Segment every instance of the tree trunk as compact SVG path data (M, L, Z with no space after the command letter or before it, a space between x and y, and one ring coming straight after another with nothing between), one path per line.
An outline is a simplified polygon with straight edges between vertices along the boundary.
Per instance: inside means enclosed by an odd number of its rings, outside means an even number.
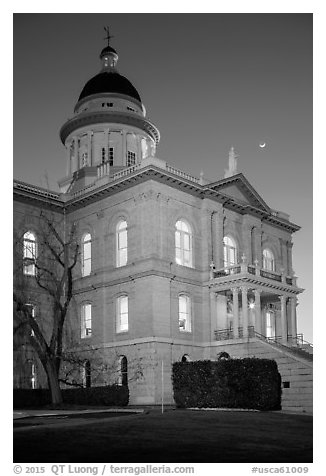
M45 368L47 376L49 388L51 393L51 401L53 405L59 405L63 402L62 397L60 386L58 379L58 374L56 370L56 366L55 359L47 359L46 363L45 364Z

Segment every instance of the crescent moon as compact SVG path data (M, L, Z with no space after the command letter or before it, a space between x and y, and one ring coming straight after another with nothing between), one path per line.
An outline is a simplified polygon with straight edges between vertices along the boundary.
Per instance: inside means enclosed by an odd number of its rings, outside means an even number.
M266 145L265 141L264 143L260 143L259 146L261 148L265 148Z

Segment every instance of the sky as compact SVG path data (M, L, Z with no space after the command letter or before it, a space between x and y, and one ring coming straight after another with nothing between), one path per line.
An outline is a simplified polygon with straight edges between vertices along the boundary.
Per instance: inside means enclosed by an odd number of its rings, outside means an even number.
M66 154L59 138L59 131L64 122L73 116L73 109L84 84L101 70L99 53L106 44L104 26L109 25L113 37L111 44L119 54L118 71L129 79L139 92L147 111L147 116L159 129L162 137L156 155L176 167L198 177L203 170L205 177L213 181L223 178L228 162L228 151L233 145L238 156L238 168L271 208L289 213L291 221L303 227L293 237L293 265L300 286L306 291L299 296L298 317L298 332L303 332L305 340L312 341L312 182L313 167L312 104L313 95L312 80L312 14L287 13L197 14L77 14L18 14L14 14L13 47L13 153L13 174L16 179L57 190L57 181L65 176ZM266 143L264 150L258 146L261 141Z

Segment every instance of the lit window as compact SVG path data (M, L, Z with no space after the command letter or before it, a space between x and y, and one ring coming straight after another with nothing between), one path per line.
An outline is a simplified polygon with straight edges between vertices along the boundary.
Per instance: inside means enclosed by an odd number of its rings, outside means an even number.
M120 296L117 301L117 332L124 332L128 331L129 327L128 318L128 296Z
M31 387L32 389L36 389L37 387L37 369L35 363L32 363L31 366Z
M185 266L192 267L192 236L190 227L183 221L179 220L176 224L175 239L175 251L176 255L175 258L177 264Z
M123 266L127 264L127 253L128 249L127 234L127 223L124 219L118 223L116 230L116 236L117 258L117 267L119 267Z
M135 165L136 161L136 153L134 152L128 151L127 156L127 166L130 166Z
M85 361L82 367L82 379L83 387L90 388L91 386L91 365L89 360L88 360L86 361Z
M92 312L92 308L91 304L87 303L88 304L83 304L81 307L81 338L91 337L92 333L92 315L91 317Z
M82 251L81 256L82 264L81 268L82 272L82 276L88 276L91 272L91 235L88 233L83 236L82 243Z
M35 318L36 312L36 310L34 304L28 303L27 303L24 305L27 307L28 311L33 318ZM30 335L33 337L35 336L35 334L32 328L31 331Z
M23 249L24 271L25 275L35 276L36 272L35 263L37 256L37 244L35 235L31 231L27 231L23 237Z
M191 302L189 296L185 295L180 295L179 298L179 330L183 332L191 332Z
M266 337L269 338L274 338L275 336L275 315L273 311L267 311L266 314Z
M271 250L267 249L264 249L263 252L263 268L269 271L275 271L275 263L274 256Z
M119 358L118 365L118 385L123 386L127 386L128 384L128 364L126 356L122 356Z
M113 166L114 156L114 149L113 147L109 147L109 165L112 166Z
M224 267L226 267L233 266L237 264L237 250L235 242L231 237L227 236L225 236L223 240L224 250Z

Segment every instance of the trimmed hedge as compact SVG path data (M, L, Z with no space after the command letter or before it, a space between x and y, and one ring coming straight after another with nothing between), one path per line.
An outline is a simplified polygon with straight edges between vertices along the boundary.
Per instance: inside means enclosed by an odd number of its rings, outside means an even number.
M235 408L265 410L281 410L281 379L275 360L251 358L214 361L174 362L173 367L172 378L173 382L174 398L177 407L184 408Z
M111 385L111 386L65 389L61 390L63 399L63 403L81 405L85 405L118 406L124 406L128 405L129 399L129 390L127 386ZM13 394L13 402L14 408L18 408L39 407L51 404L51 397L49 389L14 389Z

